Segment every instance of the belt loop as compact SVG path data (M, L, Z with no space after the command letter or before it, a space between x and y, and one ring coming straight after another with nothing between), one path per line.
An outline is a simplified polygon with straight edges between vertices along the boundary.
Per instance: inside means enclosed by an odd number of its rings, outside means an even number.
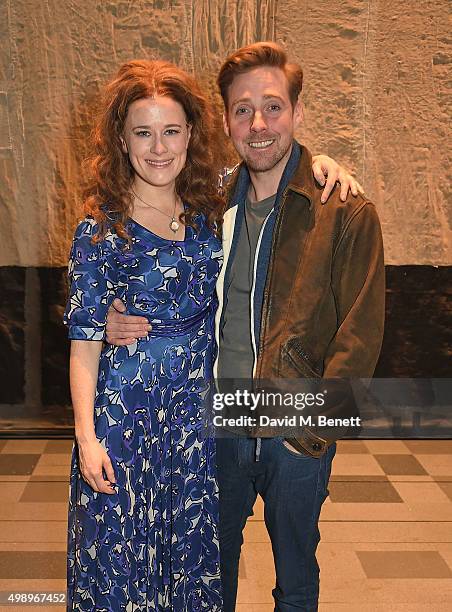
M260 459L260 455L262 439L259 437L257 438L256 439L255 460L257 463Z

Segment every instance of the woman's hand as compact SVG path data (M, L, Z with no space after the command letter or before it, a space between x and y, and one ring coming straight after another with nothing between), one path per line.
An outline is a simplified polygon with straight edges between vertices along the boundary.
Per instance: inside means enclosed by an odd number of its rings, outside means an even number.
M340 197L342 201L346 200L349 188L353 196L357 196L359 192L364 193L363 187L348 172L333 159L325 155L318 155L312 157L312 169L314 177L321 186L325 185L321 198L322 203L326 202L337 181L341 184Z
M112 494L116 492L112 485L116 482L111 460L106 451L97 439L86 441L77 441L79 453L79 463L81 473L84 479L92 488L95 491L103 493ZM105 471L108 480L104 479L103 470Z

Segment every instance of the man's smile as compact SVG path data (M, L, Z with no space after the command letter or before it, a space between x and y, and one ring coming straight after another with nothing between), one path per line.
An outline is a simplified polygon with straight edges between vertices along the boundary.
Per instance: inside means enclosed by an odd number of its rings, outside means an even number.
M250 142L248 143L251 148L259 149L263 149L268 147L272 145L275 141L275 139L269 139L271 140L257 141Z

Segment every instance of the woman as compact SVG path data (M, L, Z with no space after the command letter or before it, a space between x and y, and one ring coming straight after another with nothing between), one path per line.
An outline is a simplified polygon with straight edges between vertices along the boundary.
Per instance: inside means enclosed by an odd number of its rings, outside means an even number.
M216 307L215 284L222 262L221 244L217 234L222 204L216 192L216 171L211 149L211 112L194 79L168 62L142 60L123 64L114 80L107 86L95 135L96 155L90 160L93 180L85 201L86 217L76 229L69 266L71 288L65 318L71 340L70 375L76 434L71 470L68 548L68 610L146 611L222 610L217 528L218 494L215 478L213 440L202 436L202 400L210 381L214 354L213 319ZM107 311L115 296L123 299L130 314L145 315L152 324L151 334L130 346L103 346Z
M217 536L217 492L215 480L213 440L202 440L199 414L203 389L212 367L212 323L216 304L215 283L221 264L221 244L213 229L220 210L213 160L205 141L210 139L210 111L196 83L181 70L165 62L134 61L124 65L106 90L100 120L95 133L96 156L92 160L94 181L85 204L89 216L76 228L70 263L71 291L65 317L72 341L70 370L77 445L72 462L68 557L68 597L70 610L221 610ZM102 347L107 309L115 294L124 298L131 313L147 315L154 325L151 341L140 339L133 349Z

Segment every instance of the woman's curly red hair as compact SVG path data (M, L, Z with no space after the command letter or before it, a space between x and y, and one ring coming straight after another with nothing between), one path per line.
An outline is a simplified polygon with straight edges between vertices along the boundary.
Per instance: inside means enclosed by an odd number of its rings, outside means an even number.
M133 60L122 65L116 76L105 88L97 122L93 131L93 155L85 163L88 180L88 185L84 192L84 208L86 213L94 217L100 228L94 240L100 241L110 227L121 237L129 238L125 227L131 212L132 199L130 190L134 176L134 171L127 154L123 152L120 140L130 104L139 99L158 96L167 96L180 103L192 128L185 165L176 180L176 191L187 207L181 217L185 224L196 228L195 217L201 213L205 215L210 226L219 227L223 203L217 192L218 178L218 169L213 151L213 124L211 107L194 78L170 62L155 60Z

